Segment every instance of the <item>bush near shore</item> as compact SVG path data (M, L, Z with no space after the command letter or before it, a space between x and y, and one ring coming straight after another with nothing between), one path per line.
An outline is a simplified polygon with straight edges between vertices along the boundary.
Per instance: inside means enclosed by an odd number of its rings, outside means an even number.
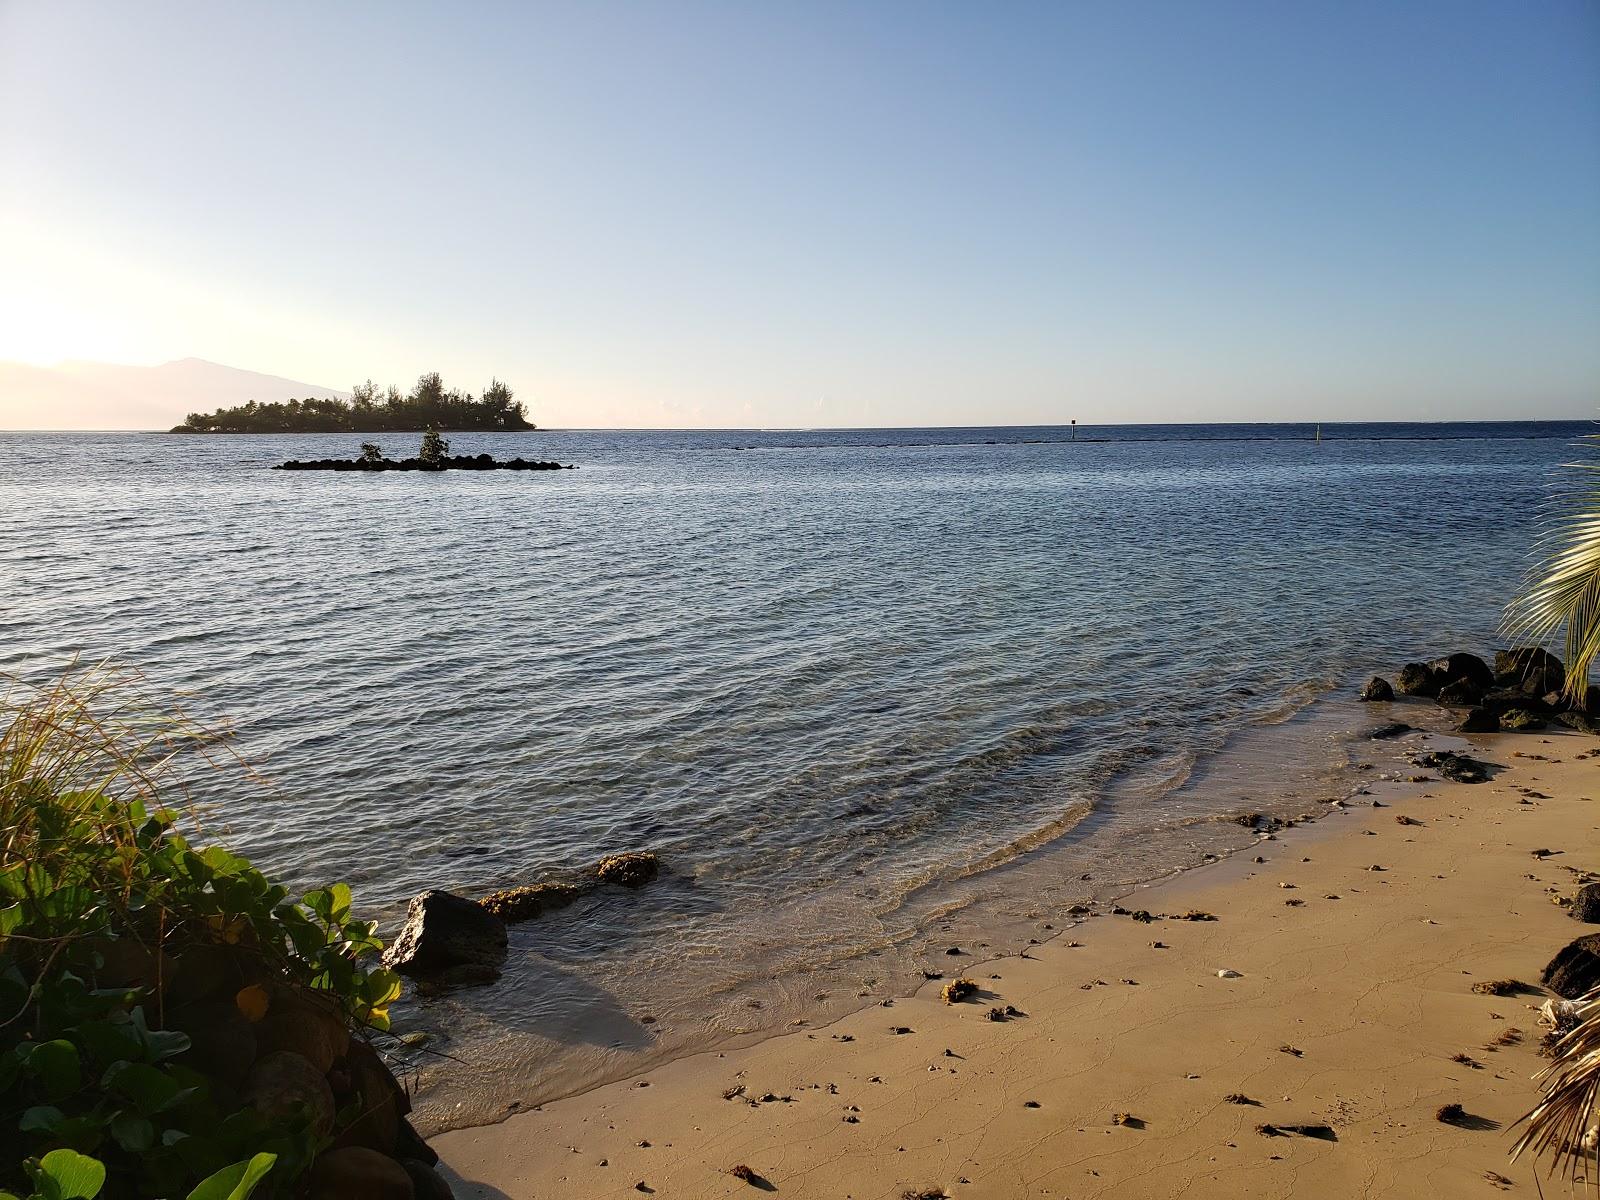
M337 883L295 899L243 858L217 846L198 846L181 832L168 767L206 742L202 733L126 700L126 680L92 671L38 691L13 690L0 711L0 1170L0 1197L227 1200L249 1197L448 1196L427 1147L405 1122L408 1098L370 1042L401 988L398 978L378 965L374 926L352 917L350 889Z

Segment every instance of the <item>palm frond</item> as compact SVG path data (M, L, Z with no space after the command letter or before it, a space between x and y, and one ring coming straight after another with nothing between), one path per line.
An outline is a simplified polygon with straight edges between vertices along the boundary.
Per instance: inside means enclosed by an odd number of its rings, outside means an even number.
M1513 1147L1511 1155L1513 1162L1526 1150L1536 1157L1552 1156L1552 1173L1563 1170L1574 1183L1581 1178L1593 1184L1597 1155L1594 1141L1586 1141L1600 1103L1600 988L1580 998L1574 1026L1554 1045L1551 1065L1539 1074L1543 1096L1531 1111L1518 1120L1528 1126Z
M1590 459L1563 464L1564 482L1555 495L1551 516L1536 548L1540 560L1508 607L1502 628L1508 637L1541 645L1564 631L1567 697L1576 705L1583 702L1590 672L1600 660L1600 434L1588 434L1579 443Z

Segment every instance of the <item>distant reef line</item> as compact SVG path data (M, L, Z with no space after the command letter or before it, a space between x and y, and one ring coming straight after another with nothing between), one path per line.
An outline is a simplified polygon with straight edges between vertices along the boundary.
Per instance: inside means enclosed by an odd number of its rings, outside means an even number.
M185 434L226 433L277 434L316 433L380 433L440 429L459 432L517 432L537 429L509 386L495 378L478 398L456 389L446 389L438 372L421 375L415 387L405 394L392 385L382 391L370 379L353 388L351 399L311 398L264 403L253 402L208 413L191 413L169 432Z

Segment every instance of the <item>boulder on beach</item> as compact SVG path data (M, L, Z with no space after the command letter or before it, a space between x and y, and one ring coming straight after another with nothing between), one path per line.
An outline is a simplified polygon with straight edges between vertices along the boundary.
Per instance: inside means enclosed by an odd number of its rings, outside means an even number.
M1494 710L1480 706L1471 709L1457 727L1457 732L1470 733L1487 733L1500 731L1500 719Z
M1482 700L1485 689L1473 680L1463 678L1452 681L1441 688L1436 699L1440 705L1450 707L1470 707L1478 705Z
M335 1102L330 1085L321 1071L301 1055L287 1051L278 1051L261 1057L251 1068L240 1096L246 1105L255 1109L270 1121L288 1120L303 1112L310 1121L310 1127L319 1138L327 1136L334 1128Z
M1558 720L1571 727L1590 734L1600 736L1600 711L1592 710L1588 712L1572 710L1559 714Z
M1580 922L1600 924L1600 883L1589 883L1579 889L1569 909L1569 915Z
M1499 687L1516 689L1533 696L1541 696L1548 692L1561 690L1565 682L1565 671L1560 659L1539 647L1519 647L1497 652L1495 656L1494 681Z
M1579 998L1600 985L1600 933L1583 935L1571 942L1556 955L1545 968L1541 978L1545 986L1562 998L1571 1000Z
M430 1164L414 1159L405 1159L401 1164L412 1181L415 1200L453 1200L453 1193L449 1185Z
M1502 714L1512 709L1522 709L1534 712L1545 712L1550 710L1544 698L1534 696L1516 689L1496 687L1484 693L1480 703L1498 714Z
M1524 708L1511 708L1499 713L1499 724L1502 729L1513 731L1543 729L1547 723L1543 714Z
M326 1151L317 1157L310 1173L310 1200L414 1200L415 1194L411 1176L400 1163L375 1151L362 1147L344 1147Z
M1443 683L1429 664L1418 662L1404 664L1396 678L1396 688L1400 693L1413 695L1436 696Z
M496 975L506 956L508 938L504 921L475 901L438 889L429 889L410 900L404 928L382 956L385 966L410 976L429 976L456 969L464 980L481 981Z
M1369 702L1393 701L1395 692L1389 682L1381 677L1374 676L1364 685L1359 694L1359 700Z
M1454 782L1471 783L1482 783L1490 778L1491 765L1467 756L1448 751L1439 751L1422 754L1413 760L1417 765L1435 770L1442 776Z
M1462 681L1474 684L1481 690L1494 686L1495 674L1484 660L1470 653L1453 653L1428 664L1443 686Z
M655 854L647 852L612 854L602 859L596 869L596 875L601 883L617 884L628 888L637 888L653 880L659 872L659 859Z

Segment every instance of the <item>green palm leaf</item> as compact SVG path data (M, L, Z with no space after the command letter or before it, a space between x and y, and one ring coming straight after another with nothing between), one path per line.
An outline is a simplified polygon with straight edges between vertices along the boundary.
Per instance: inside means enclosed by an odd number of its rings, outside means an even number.
M1511 638L1541 644L1564 632L1567 697L1576 705L1583 702L1590 671L1600 659L1600 434L1588 434L1579 442L1589 459L1563 464L1563 482L1556 494L1546 528L1537 545L1538 562L1507 609L1503 629Z

